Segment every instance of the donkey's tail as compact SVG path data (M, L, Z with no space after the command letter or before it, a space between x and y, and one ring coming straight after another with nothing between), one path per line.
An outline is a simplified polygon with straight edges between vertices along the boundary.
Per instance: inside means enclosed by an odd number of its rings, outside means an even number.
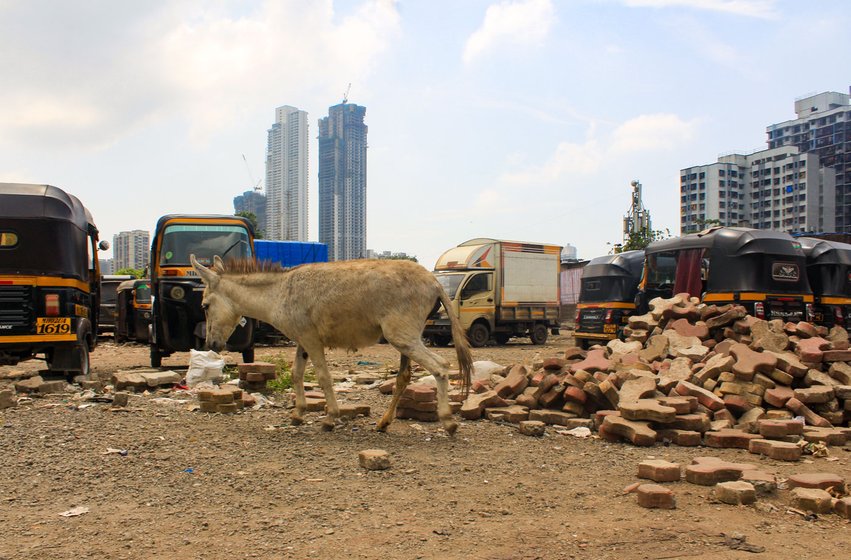
M472 365L472 357L468 340L466 334L461 325L460 320L451 310L451 301L441 286L439 298L450 320L451 326L451 333L459 365L461 376L461 388L466 399L471 385Z

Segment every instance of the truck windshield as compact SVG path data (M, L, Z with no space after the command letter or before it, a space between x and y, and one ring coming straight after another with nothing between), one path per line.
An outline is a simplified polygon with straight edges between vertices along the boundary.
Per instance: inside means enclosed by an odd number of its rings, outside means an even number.
M459 286L466 275L464 274L438 274L437 278L442 287L449 297L449 298L454 300Z
M235 259L250 258L252 254L248 230L244 227L237 225L195 224L191 225L178 224L167 226L164 231L159 258L159 265L169 265L190 266L189 256L193 253L201 264L208 266L213 263L213 256L217 255L224 259Z

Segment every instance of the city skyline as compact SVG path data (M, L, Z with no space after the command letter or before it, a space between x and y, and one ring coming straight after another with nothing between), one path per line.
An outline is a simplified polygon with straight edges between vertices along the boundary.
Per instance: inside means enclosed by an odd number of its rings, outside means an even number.
M749 153L766 147L766 124L794 118L791 100L824 91L848 92L849 83L832 53L851 49L851 3L833 0L812 4L785 0L486 0L417 2L381 0L265 2L261 0L118 3L101 1L69 4L34 0L0 6L0 68L8 79L0 95L0 181L53 184L79 197L92 213L104 239L133 229L152 230L159 216L169 213L231 214L233 196L253 189L242 155L257 179L263 177L271 110L287 102L316 118L342 99L351 82L350 98L369 109L369 179L367 239L372 248L407 252L429 269L444 250L477 236L575 246L581 259L606 254L622 237L622 216L629 206L631 180L640 180L655 230L680 230L680 169L716 161L721 152ZM318 240L318 188L310 187L308 240ZM311 184L317 178L318 152L312 148L307 159Z

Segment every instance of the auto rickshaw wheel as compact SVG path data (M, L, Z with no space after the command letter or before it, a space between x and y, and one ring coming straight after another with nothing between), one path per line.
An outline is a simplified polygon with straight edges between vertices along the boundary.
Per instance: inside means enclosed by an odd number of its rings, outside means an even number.
M477 348L485 346L490 338L489 328L484 323L474 323L470 328L468 332L468 336L471 346Z
M80 375L88 378L90 374L90 354L88 344L85 340L78 344L78 349L80 357L80 366L79 372L73 372L72 376L74 375Z
M252 347L242 351L242 355L243 363L253 363L255 359L255 351L254 347Z
M162 366L162 361L163 355L159 351L157 347L151 344L150 349L150 359L151 367L158 368Z
M541 345L546 343L549 333L546 325L542 323L539 323L534 325L529 334L531 340L533 344L537 345Z

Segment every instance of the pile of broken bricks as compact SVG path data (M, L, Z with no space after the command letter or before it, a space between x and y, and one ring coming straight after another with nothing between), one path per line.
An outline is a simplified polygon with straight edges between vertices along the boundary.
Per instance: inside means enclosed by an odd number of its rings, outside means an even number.
M598 430L601 439L649 446L661 441L686 446L741 448L780 460L797 460L803 452L825 453L825 446L840 446L851 439L851 347L847 330L839 326L829 330L804 322L765 321L749 316L741 305L704 305L682 293L672 298L651 300L649 314L630 317L626 341L614 340L586 351L574 347L531 366L514 365L492 382L477 380L459 412L466 419L490 418L519 423L528 421L574 428L582 426ZM540 434L540 430L527 426L529 433Z
M828 514L832 512L846 519L851 519L851 502L845 480L833 473L817 473L795 474L780 482L775 475L761 470L753 464L728 462L715 457L696 457L685 469L685 481L692 484L713 487L715 500L732 505L749 505L757 501L758 497L777 497L779 487L789 490L790 506L804 513ZM679 483L682 478L682 469L679 464L661 460L647 460L639 463L637 477L652 482L632 484L625 489L626 493L635 492L640 507L674 509L676 505L675 492L665 483Z
M201 388L197 392L201 412L227 414L231 414L243 409L254 404L254 398L236 386L227 384L217 388Z
M263 392L267 390L267 385L268 381L274 380L277 376L275 364L266 362L254 362L250 363L238 363L239 387L248 392Z

